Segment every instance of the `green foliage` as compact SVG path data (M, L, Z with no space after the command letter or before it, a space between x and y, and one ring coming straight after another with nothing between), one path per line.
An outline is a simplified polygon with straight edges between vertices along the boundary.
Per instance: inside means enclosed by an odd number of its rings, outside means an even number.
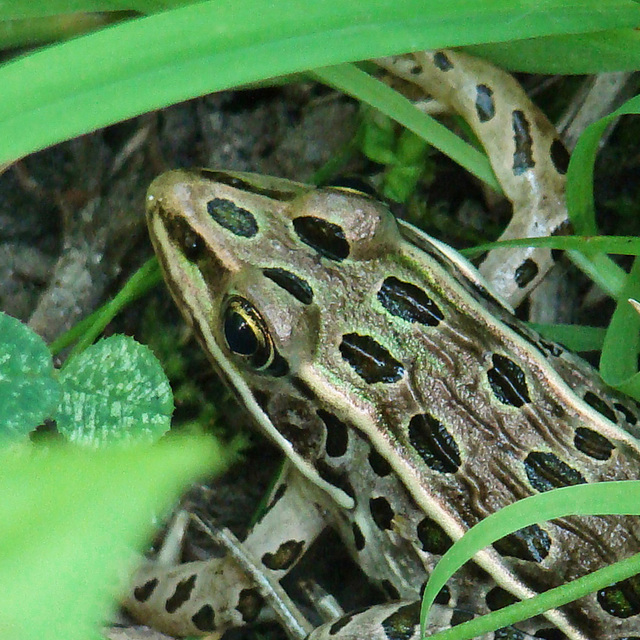
M70 441L96 447L108 444L156 440L169 429L173 403L168 381L158 362L148 348L122 335L103 340L72 359L60 374L54 370L47 347L38 336L18 321L4 314L0 314L0 353L7 354L0 372L0 434L6 441L23 439L47 418L56 418L60 432Z
M586 326L581 326L561 324L550 324L528 323L530 327L537 331L549 339L561 343L571 350L577 352L598 351L602 349L606 332L605 328Z
M99 637L98 629L115 610L118 595L127 585L127 579L136 559L131 550L140 548L151 533L152 517L169 509L186 485L205 473L220 468L223 457L216 452L212 441L174 439L157 446L94 450L69 446L0 452L0 579L7 587L0 603L0 627L5 640L36 638L40 640L86 640Z
M135 115L202 94L273 77L344 62L426 48L507 42L544 36L563 36L566 54L557 57L566 62L565 72L575 72L569 60L591 60L594 72L613 60L600 39L590 40L594 33L629 34L627 58L639 59L640 39L633 40L633 30L640 21L640 7L631 0L549 0L541 4L538 0L485 0L481 3L465 0L406 0L401 3L389 0L348 3L339 0L311 3L301 0L266 2L259 0L218 0L190 5L127 22L61 43L0 66L0 85L4 89L0 108L0 163L17 158L49 145ZM49 15L53 12L37 2L40 11L6 7L6 17ZM529 67L546 58L542 45L530 53ZM569 49L583 48L583 56L568 56ZM582 34L581 45L566 34ZM142 10L152 10L156 5L146 1ZM85 3L89 10L96 8L96 2ZM122 11L124 2L114 7ZM126 7L137 9L133 2Z
M53 364L47 347L40 337L19 321L5 314L0 315L0 442L22 439L45 419L51 415L57 406L61 393L60 384L54 376Z
M360 136L362 140L361 151L369 159L386 167L383 186L381 191L385 198L399 202L405 202L414 191L418 182L425 172L426 159L431 146L425 140L408 129L403 129L397 136L394 120L375 109L365 108L363 114Z
M155 518L169 509L187 484L203 473L213 474L227 467L238 443L225 448L212 439L174 438L149 446L168 430L173 404L170 388L162 369L149 349L122 335L103 340L73 358L61 372L55 371L47 347L38 336L16 319L0 313L0 431L5 446L0 449L0 580L11 586L0 604L0 627L8 640L36 637L46 640L98 637L97 628L112 614L135 561L133 550L141 547L150 533ZM56 417L60 433L84 447L46 441L34 446L27 441L28 434L47 417Z
M416 115L404 99L346 62L425 48L466 45L511 69L555 73L580 73L640 67L640 6L631 0L484 0L480 3L474 0L369 0L351 4L338 0L310 3L303 0L217 0L193 4L183 1L35 0L29 3L13 0L0 6L0 38L14 46L43 38L34 32L35 20L82 11L135 11L148 13L185 5L177 9L126 22L18 58L0 66L0 162L10 161L52 144L162 106L221 89L329 65L340 65L315 72L317 76L383 111L459 161L474 174L495 186L486 158L422 114ZM1 464L0 487L4 496L0 532L0 575L11 588L0 611L0 626L7 637L71 638L87 636L106 610L99 587L112 581L122 539L137 539L153 500L173 499L191 461L193 469L202 469L198 448L180 455L158 447L147 461L139 452L54 453ZM113 434L113 424L101 409L106 398L118 398L129 373L118 373L89 352L77 355L58 381L43 345L14 321L0 318L1 358L0 367L0 425L4 436L20 440L53 411L60 394L66 408L57 415L68 437L95 445ZM592 215L592 158L605 121L595 124L572 158L569 177L572 216L586 223L579 232L595 234ZM152 403L140 410L119 404L117 412L143 439L162 432L168 404L160 380L153 374L141 395ZM629 276L601 253L583 249L572 258L625 306L625 294L636 295L637 269ZM616 329L604 342L629 345L629 309L623 306ZM609 378L628 381L629 349L623 358L609 357ZM95 354L124 351L126 361L140 359L121 340L111 347L103 340ZM528 517L508 512L511 530L524 527ZM416 148L408 137L400 155L415 159ZM401 167L412 181L415 171L411 161ZM86 415L107 417L84 425ZM143 414L153 426L135 424ZM637 103L627 103L626 112L637 112ZM386 149L397 155L395 140ZM463 637L458 627L448 637ZM24 531L17 526L27 513ZM624 371L615 370L617 360L622 361ZM85 416L75 424L67 422L77 416ZM490 544L490 536L474 546ZM538 510L537 519L551 516Z

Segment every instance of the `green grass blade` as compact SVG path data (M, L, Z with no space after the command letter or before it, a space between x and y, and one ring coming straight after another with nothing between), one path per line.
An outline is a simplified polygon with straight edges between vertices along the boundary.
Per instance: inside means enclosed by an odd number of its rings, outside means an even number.
M558 342L562 344L571 350L576 352L597 351L601 350L605 338L606 332L605 328L582 325L535 323L528 322L527 325L548 339Z
M454 573L478 552L502 537L524 527L548 520L574 515L579 515L640 514L640 481L619 481L566 487L529 497L510 505L486 518L470 530L446 552L432 573L424 593L422 616L423 628L428 611L440 590ZM630 574L625 572L630 570L627 565L610 572L599 573L594 582L592 576L582 584L583 589L587 584L590 590L598 589L630 575L638 570L637 564ZM522 618L512 619L500 619L499 627L539 613L538 598L545 600L546 594L516 605ZM442 640L456 637L451 630L432 637ZM479 632L475 630L470 634L456 636L460 639L475 637ZM504 614L506 608L497 613Z
M541 614L549 609L561 606L609 585L633 576L640 572L640 553L610 566L600 569L560 587L554 588L526 601L522 601L450 629L430 636L430 640L469 640L487 632L506 627L518 622Z
M316 70L313 74L322 81L378 109L444 152L456 162L498 191L500 188L486 156L453 133L433 118L421 112L406 98L385 84L373 78L353 65L345 64Z
M630 274L624 277L624 284L612 294L618 303L604 342L601 360L601 374L607 383L635 397L640 399L640 377L637 373L637 354L640 349L639 339L640 319L637 312L627 302L628 298L640 299L640 267L637 259ZM567 202L570 218L578 233L597 234L593 190L593 169L600 139L608 125L616 118L622 115L640 113L640 96L635 96L612 113L589 126L581 136L571 158L567 186ZM606 256L582 256L576 262L581 268L586 263L591 277L598 283L601 279L621 282L621 269ZM596 258L600 264L595 266Z
M493 43L469 46L468 52L485 58L506 69L534 73L561 74L583 74L616 71L634 71L640 67L640 32L634 29L614 30L589 33L551 36L506 43Z
M301 70L404 51L448 45L459 45L563 33L580 33L640 25L640 7L630 0L583 0L579 3L557 0L540 3L536 0L487 0L483 3L455 0L445 3L428 0L371 0L357 4L331 0L319 4L291 0L266 3L255 0L214 1L197 4L121 24L46 49L8 63L0 69L3 99L0 105L0 138L3 142L0 163L119 120L209 92Z
M471 256L493 249L516 247L544 247L553 249L574 250L588 254L603 252L621 255L640 255L640 238L633 236L548 236L546 237L520 238L486 243L461 251L462 255Z
M640 110L640 96L636 96L626 102L612 113L589 126L582 134L571 156L568 172L567 191L567 204L572 222L577 233L585 235L597 235L593 194L593 169L600 139L609 124L619 116L629 114L638 114Z
M640 314L626 301L630 298L640 301L640 259L636 259L627 279L606 334L601 357L600 368L603 379L609 384L636 398L640 398L640 376L637 372L638 363L637 355L640 350Z
M133 274L115 297L54 341L49 348L52 354L55 355L78 340L78 341L68 359L82 352L97 339L107 325L121 310L146 293L163 280L156 257L150 259Z
M0 6L0 21L15 20L23 20L81 13L136 11L148 13L161 11L197 2L199 0L33 0L29 2L22 0L5 0Z

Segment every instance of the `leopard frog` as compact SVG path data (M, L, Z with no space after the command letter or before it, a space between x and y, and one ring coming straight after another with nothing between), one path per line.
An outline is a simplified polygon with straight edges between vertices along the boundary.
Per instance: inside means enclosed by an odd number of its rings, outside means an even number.
M230 387L264 433L282 449L291 464L266 513L243 545L273 583L286 574L327 524L335 528L359 565L395 602L342 618L313 631L313 638L369 637L394 640L416 634L419 592L439 556L472 525L509 503L552 488L582 483L639 478L640 452L635 406L609 392L588 365L527 329L489 289L483 278L454 251L393 217L387 207L366 194L342 188L321 188L251 174L200 169L171 171L155 179L148 193L148 219L151 236L169 288L223 381ZM526 527L484 551L442 590L432 630L440 629L575 578L640 550L640 523L633 517L572 518ZM201 634L257 620L265 610L260 592L232 558L224 558L170 567L147 566L138 576L126 606L137 617L173 634ZM630 579L490 638L628 639L640 636L640 582Z

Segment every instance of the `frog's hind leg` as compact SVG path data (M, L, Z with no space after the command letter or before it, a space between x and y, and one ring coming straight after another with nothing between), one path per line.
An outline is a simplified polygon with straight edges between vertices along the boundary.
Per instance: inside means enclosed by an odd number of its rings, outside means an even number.
M420 617L421 603L417 601L397 601L392 603L373 606L363 611L359 611L344 615L336 621L322 625L311 633L308 640L419 640L421 636L420 631ZM475 616L467 611L440 605L435 605L431 608L426 629L425 638L434 634L470 620ZM477 640L537 640L534 636L514 628L509 627L477 637Z
M138 570L123 604L134 618L163 632L178 636L223 633L227 628L239 627L262 618L268 604L276 605L276 616L285 626L289 626L281 607L287 608L288 599L280 587L279 582L305 553L309 546L327 525L321 508L314 498L316 492L310 489L308 481L293 469L289 469L275 490L266 512L241 545L241 553L213 559L169 566L164 562L150 562ZM308 626L297 630L289 630L294 637L306 636ZM253 577L258 573L263 577L258 583Z
M569 227L565 198L565 177L569 156L555 129L546 117L532 102L522 88L511 75L484 61L457 51L446 50L417 52L405 55L376 59L376 63L390 73L421 89L464 117L485 148L500 186L513 205L513 218L500 239L541 236L564 232ZM481 274L494 285L495 292L516 307L544 276L554 263L550 249L529 247L506 249L489 253L480 267Z

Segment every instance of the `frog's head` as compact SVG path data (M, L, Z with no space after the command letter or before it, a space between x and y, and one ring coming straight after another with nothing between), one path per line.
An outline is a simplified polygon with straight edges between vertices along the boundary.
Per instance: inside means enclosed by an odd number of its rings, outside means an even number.
M347 347L353 358L362 358L362 367L371 366L357 345L345 345L347 335L357 335L359 327L372 326L376 293L381 288L379 258L390 255L399 238L396 221L385 206L361 192L342 188L319 189L286 180L247 174L200 170L175 170L158 177L149 188L147 212L151 236L171 292L218 370L246 406L256 405L271 418L263 426L281 446L289 446L309 460L317 457L324 444L320 425L314 434L315 411L319 393L348 397L349 378L365 383L344 360Z

